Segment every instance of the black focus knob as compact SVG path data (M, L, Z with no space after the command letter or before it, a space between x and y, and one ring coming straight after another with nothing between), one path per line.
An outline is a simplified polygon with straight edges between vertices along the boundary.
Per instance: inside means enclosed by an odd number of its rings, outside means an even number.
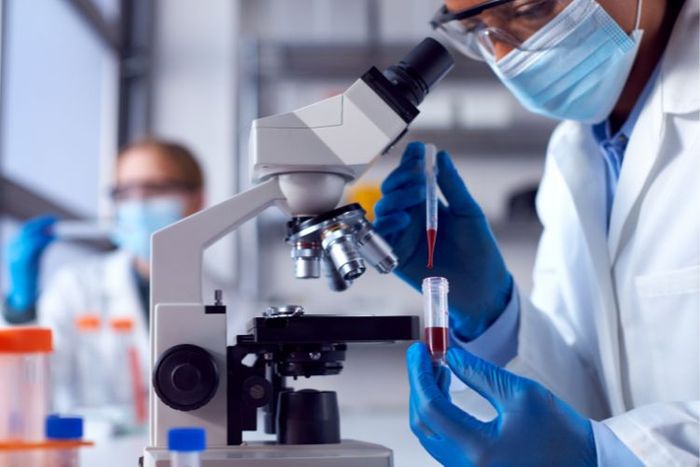
M189 344L183 344L172 347L163 353L156 364L153 376L154 390L162 402L174 409L182 411L189 411L197 409L207 404L215 395L219 382L218 370L214 359L207 351L200 347Z
M258 408L266 405L270 402L273 391L271 383L263 377L257 376L250 376L243 383L241 396L242 400L250 406Z

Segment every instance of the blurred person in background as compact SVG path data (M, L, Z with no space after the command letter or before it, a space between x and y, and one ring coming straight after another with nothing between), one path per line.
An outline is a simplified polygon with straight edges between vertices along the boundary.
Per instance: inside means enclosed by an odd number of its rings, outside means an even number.
M438 183L447 203L440 208L434 269L426 270L424 145L413 142L404 153L400 166L382 183L383 198L376 204L376 230L388 240L400 260L396 273L419 291L425 275L445 276L450 282L450 343L447 362L456 376L490 403L497 417L486 420L453 404L448 391L450 373L444 366L434 367L424 344L414 344L408 351L411 427L423 446L443 465L697 465L700 461L700 261L700 1L689 0L446 0L430 24L468 57L485 61L510 91L532 112L563 121L550 139L536 210L544 227L534 271L534 288L530 297L519 293L483 214L446 152L437 154Z
M104 371L95 376L96 391L102 392L102 402L109 403L109 388L117 386L124 375L110 372L111 363L126 357L116 354L116 336L107 332L99 334L99 343L89 349L82 345L80 331L93 331L97 327L108 328L112 319L130 322L143 378L147 378L149 355L148 336L149 314L150 238L152 233L202 209L204 180L201 168L192 152L181 144L154 139L146 139L130 145L120 151L116 160L112 193L115 216L112 240L118 247L115 251L75 264L66 265L47 281L45 289L40 294L38 288L42 253L54 240L51 227L57 222L54 216L46 216L28 221L6 248L11 287L5 301L4 316L9 323L31 322L36 318L39 324L53 328L56 351L54 357L56 409L65 410L79 406L86 401L75 400L82 395L75 383L79 375L79 362L86 352L95 352L94 358L104 363Z

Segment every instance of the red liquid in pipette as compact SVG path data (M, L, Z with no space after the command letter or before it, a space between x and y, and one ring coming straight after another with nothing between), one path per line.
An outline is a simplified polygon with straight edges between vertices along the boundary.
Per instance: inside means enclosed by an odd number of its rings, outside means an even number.
M435 249L437 232L436 229L427 229L426 231L428 247L428 260L427 267L430 269L434 268L433 267L434 251Z
M425 333L425 341L430 351L433 361L442 360L444 357L447 350L448 336L448 329L445 327L426 327L424 331Z

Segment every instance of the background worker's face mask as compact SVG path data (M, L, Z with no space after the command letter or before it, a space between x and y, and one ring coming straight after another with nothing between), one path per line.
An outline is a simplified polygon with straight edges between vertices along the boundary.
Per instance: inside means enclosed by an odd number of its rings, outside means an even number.
M116 211L116 226L112 239L118 246L144 261L149 261L150 257L151 237L152 233L181 219L184 214L184 201L181 197L171 196L163 196L151 198L126 200L118 203Z
M631 36L624 32L614 19L594 0L574 0L569 6L527 40L524 45L529 51L514 49L500 60L490 59L489 64L508 89L532 112L556 119L572 120L589 123L597 123L606 119L614 107L624 87L636 57L643 33L639 27L642 0L638 3L636 27Z

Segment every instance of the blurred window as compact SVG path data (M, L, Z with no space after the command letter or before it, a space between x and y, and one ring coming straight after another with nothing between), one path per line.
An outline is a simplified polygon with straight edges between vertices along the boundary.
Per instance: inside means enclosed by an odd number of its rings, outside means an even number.
M116 53L105 45L69 1L49 0L4 0L2 132L2 171L4 175L62 204L78 213L92 217L97 215L99 195L104 195L100 182L105 183L101 166L108 162L105 155L115 153L118 73ZM115 19L118 6L116 0L96 0L94 5L110 22Z

